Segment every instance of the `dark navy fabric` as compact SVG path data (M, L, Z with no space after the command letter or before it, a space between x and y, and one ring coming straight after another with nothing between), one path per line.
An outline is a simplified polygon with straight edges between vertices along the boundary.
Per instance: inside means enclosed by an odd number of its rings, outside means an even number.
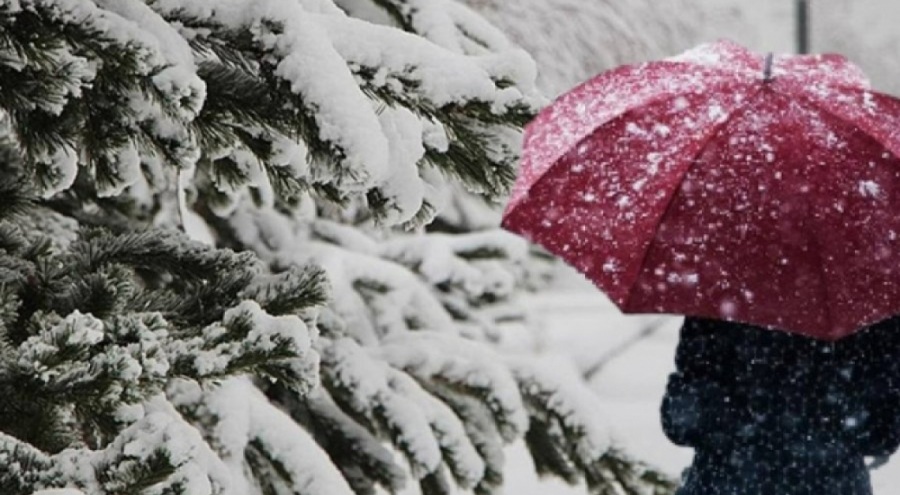
M833 343L754 326L709 319L687 317L682 328L676 355L676 372L670 376L661 412L664 431L674 443L695 448L695 457L676 495L872 495L864 456L890 456L900 443L900 317L887 320Z

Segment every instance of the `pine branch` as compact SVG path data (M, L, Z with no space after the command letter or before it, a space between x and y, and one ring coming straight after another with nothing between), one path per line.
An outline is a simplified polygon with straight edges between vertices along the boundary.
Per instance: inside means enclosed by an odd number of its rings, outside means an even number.
M438 107L417 92L420 82L404 74L392 74L388 76L398 81L400 88L387 84L374 84L376 73L381 79L386 75L372 68L361 66L354 71L363 82L363 89L371 97L392 106L402 106L431 121L440 123L447 132L448 146L446 150L426 149L426 162L449 174L476 191L483 191L488 198L495 199L507 194L515 178L514 160L498 163L496 157L500 154L494 141L494 133L487 130L492 125L521 129L535 114L536 110L522 103L510 107L503 113L496 113L487 102L474 100L461 104L450 104ZM498 88L509 83L504 81L498 83Z
M4 433L0 433L0 454L4 459L4 467L0 472L0 489L4 494L17 495L25 495L30 493L31 489L41 478L41 474L49 470L51 465L51 460L44 453L17 439Z
M329 297L326 272L321 268L313 265L302 267L292 266L282 273L258 277L240 293L240 297L257 301L271 315L301 314L305 309L326 304Z
M474 492L478 495L486 495L498 493L502 490L504 466L504 447L501 434L492 418L492 414L489 407L479 398L471 395L454 387L430 381L422 382L422 386L451 407L462 421L469 437L485 464L485 470L481 479L474 488Z
M394 224L418 230L440 213L448 182L463 185L489 201L505 195L514 176L515 135L538 107L528 59L470 11L450 1L378 0L402 29L377 25L343 14L329 1L312 4L264 0L243 10L209 2L27 0L23 9L0 7L0 219L0 392L0 430L35 452L9 487L29 493L40 487L87 486L106 495L151 491L175 495L209 495L233 489L271 494L398 491L408 477L429 495L471 489L480 495L500 492L504 444L525 436L546 447L548 470L609 486L652 481L589 441L595 437L582 420L562 426L568 416L545 382L525 388L509 364L487 346L501 321L521 317L508 305L526 282L521 253L500 241L474 236L424 237L440 250L395 235ZM173 225L241 251L218 250L150 225ZM62 226L42 223L62 215L72 223ZM330 230L313 218L334 220ZM426 30L428 17L441 22Z
M288 409L292 417L314 434L316 441L329 455L331 459L343 472L357 494L374 494L376 484L393 493L401 491L406 483L406 474L395 462L392 453L381 445L381 441L338 407L328 393L320 389L302 400L288 391L276 386L270 394Z
M598 495L617 495L621 493L628 495L673 495L678 487L678 483L670 477L635 460L626 455L618 449L612 449L600 460L600 470L607 474L600 479L588 480L589 486L592 492ZM620 487L618 491L614 491L616 486Z

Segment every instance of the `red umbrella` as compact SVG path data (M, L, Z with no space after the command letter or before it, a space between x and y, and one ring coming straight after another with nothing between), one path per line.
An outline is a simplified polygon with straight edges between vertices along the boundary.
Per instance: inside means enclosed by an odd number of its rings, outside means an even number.
M619 68L600 75L566 93L539 114L526 128L521 170L503 219L503 227L540 244L584 273L626 313L673 313L733 320L778 328L824 339L838 339L900 310L900 100L870 90L863 72L838 55L761 57L729 41L701 46L673 59Z

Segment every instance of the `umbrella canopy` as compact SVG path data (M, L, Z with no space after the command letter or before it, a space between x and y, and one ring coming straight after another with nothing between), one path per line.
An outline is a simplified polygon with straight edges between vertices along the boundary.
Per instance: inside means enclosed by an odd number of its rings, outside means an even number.
M823 339L838 339L900 310L900 100L870 90L862 72L842 57L831 55L762 57L728 41L701 46L673 59L613 69L584 83L557 99L526 127L521 168L503 219L503 227L547 248L581 271L627 313L673 313L726 319L787 330Z

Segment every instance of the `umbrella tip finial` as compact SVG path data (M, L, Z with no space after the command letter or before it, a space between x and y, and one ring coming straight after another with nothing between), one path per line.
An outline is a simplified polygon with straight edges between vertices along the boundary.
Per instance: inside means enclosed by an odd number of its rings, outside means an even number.
M764 78L764 82L769 82L773 80L772 73L772 68L774 56L772 52L770 52L765 56L764 66L764 70L763 74Z

